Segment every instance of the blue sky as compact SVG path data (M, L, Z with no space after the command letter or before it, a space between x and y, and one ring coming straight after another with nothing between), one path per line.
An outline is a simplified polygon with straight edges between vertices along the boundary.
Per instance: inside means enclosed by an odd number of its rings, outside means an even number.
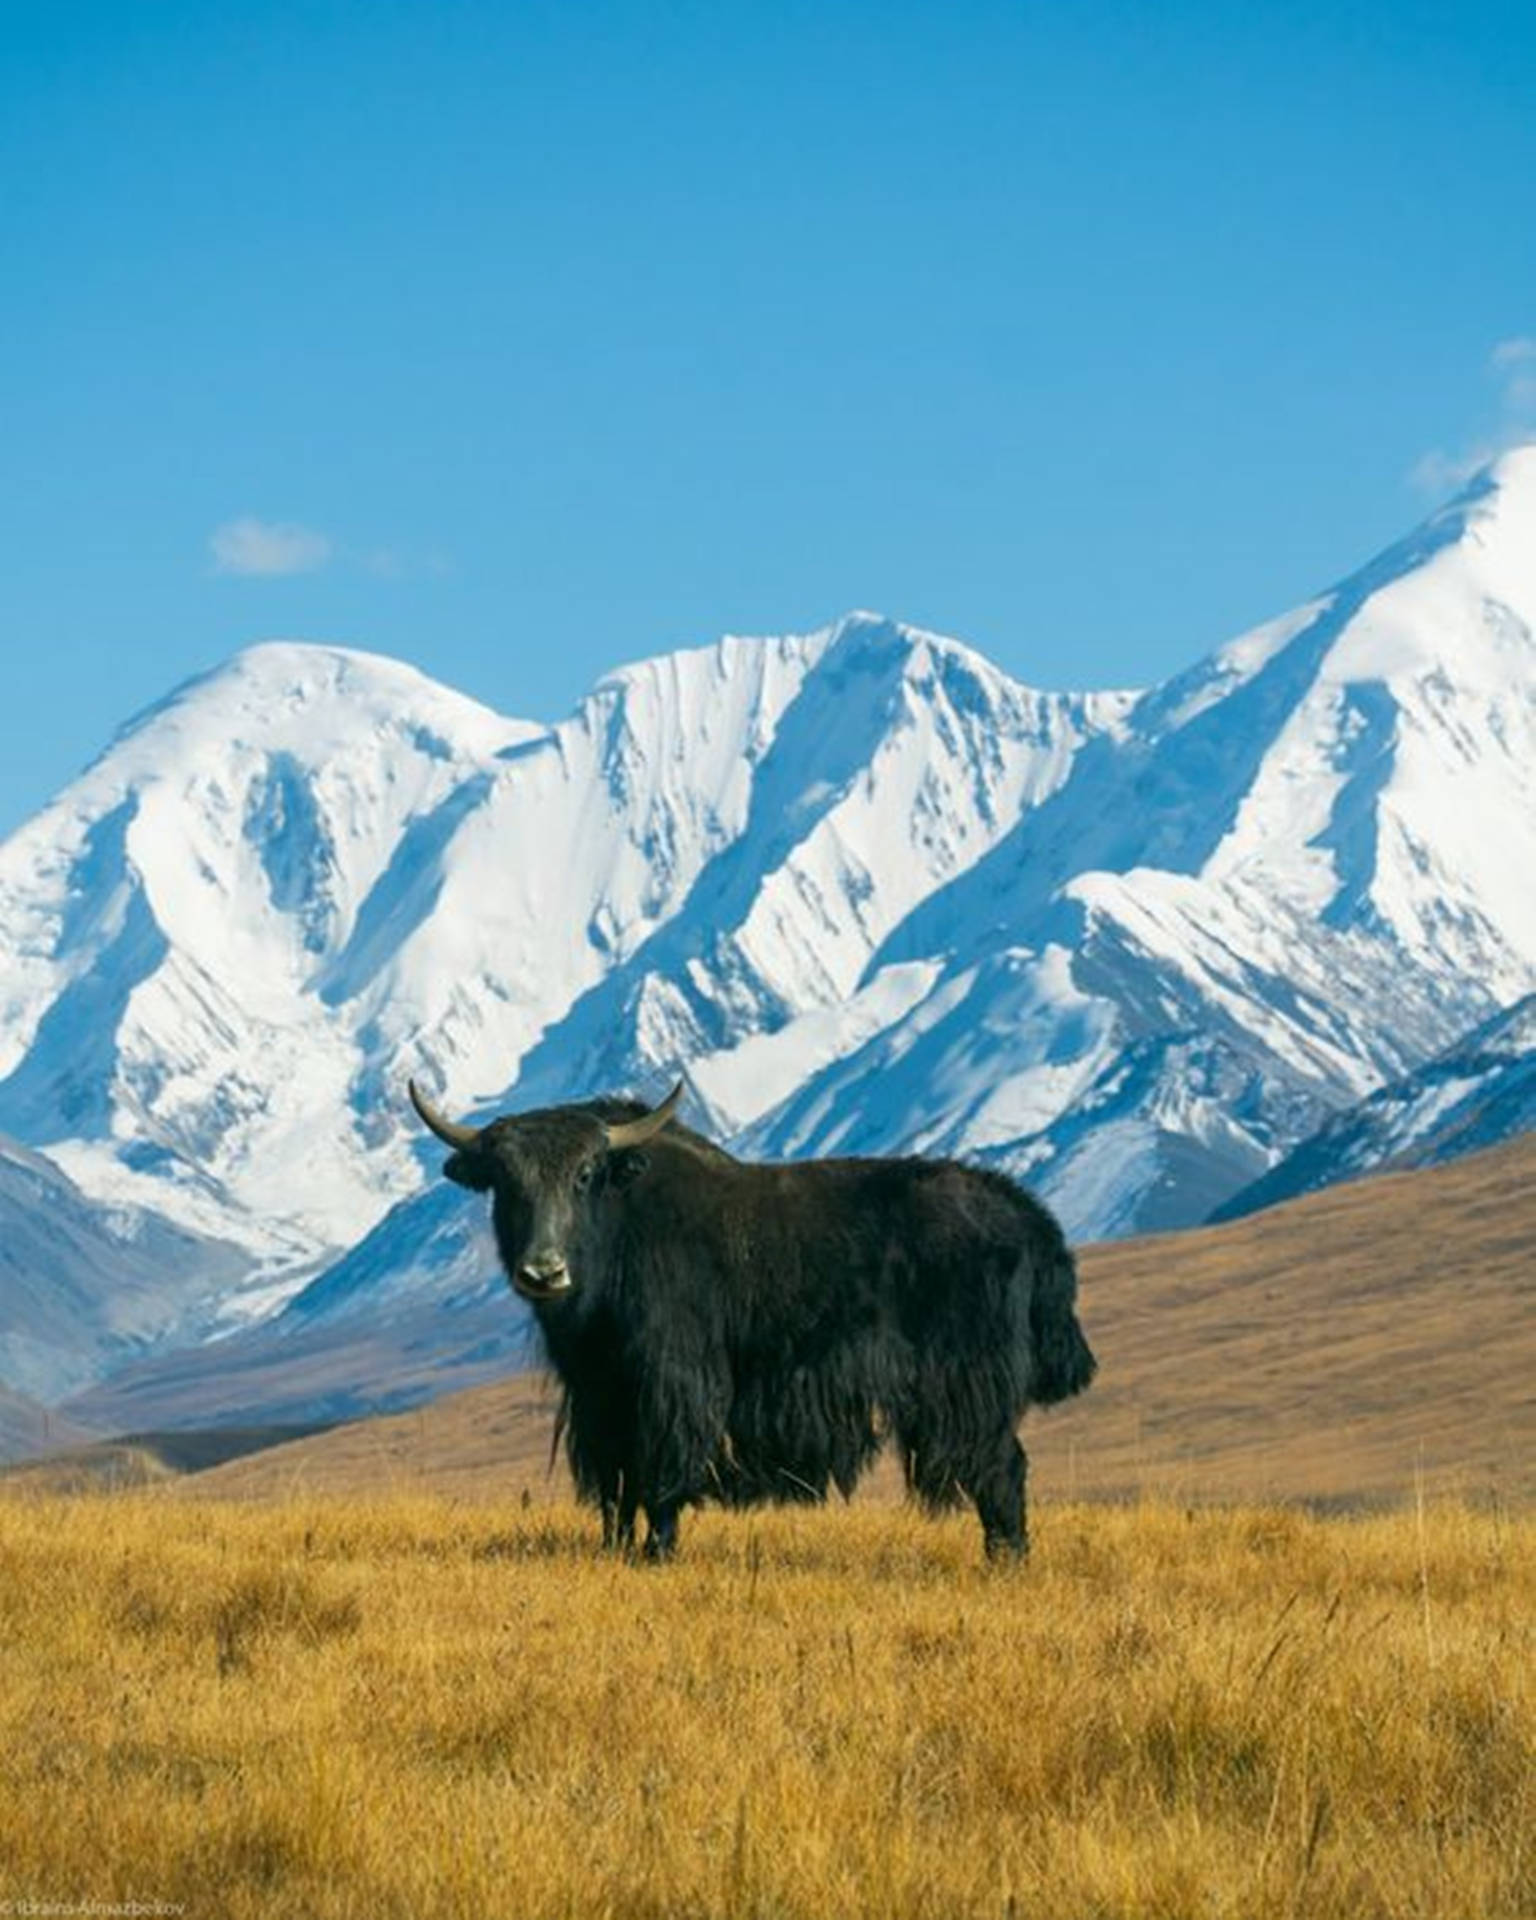
M247 642L282 635L393 652L510 713L557 718L607 665L721 633L809 628L862 605L962 636L1040 686L1145 684L1320 588L1404 529L1479 451L1536 431L1536 15L1529 6L1356 6L704 5L89 5L0 9L0 833L45 801L136 708Z

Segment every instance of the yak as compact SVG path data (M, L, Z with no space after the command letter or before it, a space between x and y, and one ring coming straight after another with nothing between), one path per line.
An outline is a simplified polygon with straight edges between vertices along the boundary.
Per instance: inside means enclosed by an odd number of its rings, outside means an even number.
M510 1286L532 1305L548 1359L562 1387L566 1450L579 1495L601 1508L604 1546L631 1552L642 1511L649 1559L674 1553L680 1510L693 1504L825 1500L830 1485L846 1495L892 1435L911 1491L929 1511L972 1501L990 1558L1027 1553L1026 1456L1015 1431L1026 1407L1058 1402L1088 1386L1096 1364L1076 1316L1076 1268L1060 1227L1048 1209L1003 1173L939 1158L844 1158L773 1164L738 1160L677 1121L682 1084L657 1106L602 1098L464 1125L443 1117L411 1081L407 1091L422 1122L452 1150L442 1169L452 1182L491 1195L494 1235Z

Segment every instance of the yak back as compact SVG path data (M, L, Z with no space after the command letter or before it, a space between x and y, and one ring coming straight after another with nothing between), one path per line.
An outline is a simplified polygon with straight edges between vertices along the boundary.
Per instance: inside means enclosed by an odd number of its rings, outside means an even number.
M1067 1252L1058 1224L1049 1212L1005 1175L951 1161L913 1157L834 1159L781 1163L740 1162L695 1137L674 1140L670 1130L644 1149L648 1165L625 1194L625 1253L632 1258L654 1248L666 1264L696 1248L727 1264L734 1297L771 1308L800 1292L861 1293L872 1287L888 1298L892 1282L906 1276L915 1286L918 1266L930 1270L930 1285L918 1289L926 1301L964 1299L976 1286L974 1262L1035 1265ZM665 1286L659 1273L645 1276Z
M627 1347L646 1356L707 1365L726 1355L735 1376L754 1369L779 1382L798 1371L860 1366L883 1386L917 1368L1004 1365L1020 1412L1030 1400L1058 1399L1086 1384L1093 1363L1074 1319L1075 1271L1055 1217L1006 1175L945 1160L906 1158L747 1163L667 1134L649 1146L643 1171L624 1190L605 1292Z

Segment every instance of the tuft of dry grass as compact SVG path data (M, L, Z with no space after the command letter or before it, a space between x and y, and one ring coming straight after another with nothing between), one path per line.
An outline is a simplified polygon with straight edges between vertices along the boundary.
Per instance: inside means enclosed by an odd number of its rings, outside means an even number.
M1341 1520L1286 1509L1041 1506L1028 1569L986 1571L972 1522L927 1523L898 1508L697 1517L676 1565L644 1569L597 1555L591 1518L564 1504L510 1509L404 1494L364 1501L185 1502L151 1491L108 1496L0 1498L0 1901L167 1902L192 1915L421 1916L879 1916L1318 1917L1520 1916L1536 1911L1532 1823L1536 1720L1536 1519L1452 1506Z

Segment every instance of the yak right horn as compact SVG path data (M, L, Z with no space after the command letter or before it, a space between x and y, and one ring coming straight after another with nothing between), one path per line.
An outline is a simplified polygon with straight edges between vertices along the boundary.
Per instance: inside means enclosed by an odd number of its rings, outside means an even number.
M479 1140L481 1130L450 1121L440 1114L420 1092L412 1078L408 1083L408 1093L416 1112L432 1133L446 1144L457 1149L464 1149L474 1146Z

